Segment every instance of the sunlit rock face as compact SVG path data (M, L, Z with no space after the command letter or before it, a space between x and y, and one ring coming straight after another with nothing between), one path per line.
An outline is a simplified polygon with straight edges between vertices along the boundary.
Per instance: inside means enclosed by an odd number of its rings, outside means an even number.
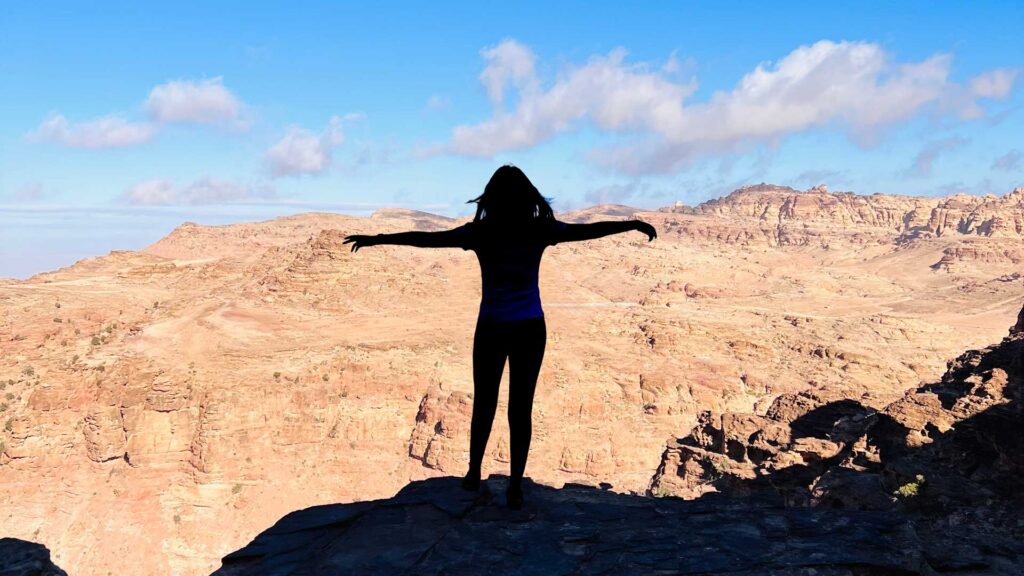
M390 497L412 480L465 473L472 403L471 342L480 295L479 267L472 252L387 246L350 252L346 234L447 229L465 221L393 208L364 219L319 212L226 226L182 225L143 252L116 251L22 281L0 280L0 533L47 546L56 564L77 573L199 574L212 572L222 557L288 512L312 505ZM553 485L610 483L615 491L645 493L662 462L666 443L698 424L700 413L752 414L724 425L738 442L748 430L766 430L759 446L729 444L751 459L790 439L764 421L795 407L785 403L849 400L880 409L903 397L904 391L941 378L948 359L999 339L1016 317L1024 294L1021 190L999 197L912 198L758 186L697 206L648 211L607 205L558 216L574 223L636 216L652 223L660 234L654 243L635 233L549 248L541 267L541 289L548 326L547 350L537 389L528 476ZM483 473L508 473L506 377ZM833 439L802 439L799 453L830 459ZM706 419L709 434L723 425Z

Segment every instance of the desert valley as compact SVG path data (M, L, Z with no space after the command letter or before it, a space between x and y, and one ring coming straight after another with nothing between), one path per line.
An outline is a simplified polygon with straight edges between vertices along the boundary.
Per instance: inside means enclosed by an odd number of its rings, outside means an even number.
M411 482L466 472L472 389L470 354L480 295L479 268L472 251L384 246L350 252L345 235L450 228L466 221L402 209L383 209L366 218L315 212L250 223L210 226L186 222L143 251L116 251L22 280L0 280L0 534L45 544L58 565L73 574L204 575L287 513L314 505L390 498ZM651 243L637 233L550 247L541 265L541 290L548 327L547 353L538 383L528 475L536 484L603 486L614 493L695 498L719 488L706 471L720 465L753 479L767 449L745 440L785 419L783 395L814 406L838 402L870 413L901 405L908 390L942 379L954 357L1001 341L1024 305L1024 187L996 196L919 197L806 190L760 184L699 205L648 210L606 204L556 216L570 222L639 218L654 224L660 236ZM507 474L509 454L503 399L482 472ZM813 435L790 447L793 461L828 460L839 447ZM730 428L747 432L717 457L695 430L727 438Z

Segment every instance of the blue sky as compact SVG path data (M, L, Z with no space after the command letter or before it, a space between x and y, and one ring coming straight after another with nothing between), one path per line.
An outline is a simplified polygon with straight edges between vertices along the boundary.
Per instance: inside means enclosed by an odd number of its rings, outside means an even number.
M923 195L1004 193L1024 183L1024 98L1020 87L1024 53L1018 42L1024 14L1020 3L863 2L851 5L736 3L522 3L498 8L485 3L177 3L5 5L0 21L0 276L23 277L116 249L141 249L186 220L216 224L316 210L366 214L381 206L401 206L459 217L471 213L464 201L477 195L495 167L508 161L521 166L560 211L606 201L645 207L698 203L748 183L765 181L802 188L825 182L834 190Z

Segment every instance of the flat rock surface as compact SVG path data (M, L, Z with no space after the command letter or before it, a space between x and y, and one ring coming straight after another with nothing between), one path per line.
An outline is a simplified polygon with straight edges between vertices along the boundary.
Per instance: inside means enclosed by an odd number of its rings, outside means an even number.
M784 575L923 574L920 547L913 530L897 515L887 512L783 508L768 500L736 499L712 496L692 501L621 494L569 483L560 489L528 482L524 489L526 502L522 510L512 511L504 507L505 476L492 476L478 494L462 490L457 477L440 477L411 483L390 499L314 507L290 513L243 548L226 556L216 576L344 574L461 574L581 575L614 574L697 574Z

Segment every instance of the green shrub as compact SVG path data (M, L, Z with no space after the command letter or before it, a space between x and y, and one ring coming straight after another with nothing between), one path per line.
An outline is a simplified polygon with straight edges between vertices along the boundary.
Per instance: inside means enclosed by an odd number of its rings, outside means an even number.
M27 366L23 369L22 373L27 376L33 376L35 373L34 368L31 366Z
M243 487L242 484L237 483L233 486L232 490L232 494L238 494L242 491Z
M915 476L915 481L901 485L893 494L895 500L909 500L914 499L921 495L921 491L925 483L925 477L919 474Z
M91 340L91 345L96 346L100 345L101 341L99 337L97 336L93 336Z

